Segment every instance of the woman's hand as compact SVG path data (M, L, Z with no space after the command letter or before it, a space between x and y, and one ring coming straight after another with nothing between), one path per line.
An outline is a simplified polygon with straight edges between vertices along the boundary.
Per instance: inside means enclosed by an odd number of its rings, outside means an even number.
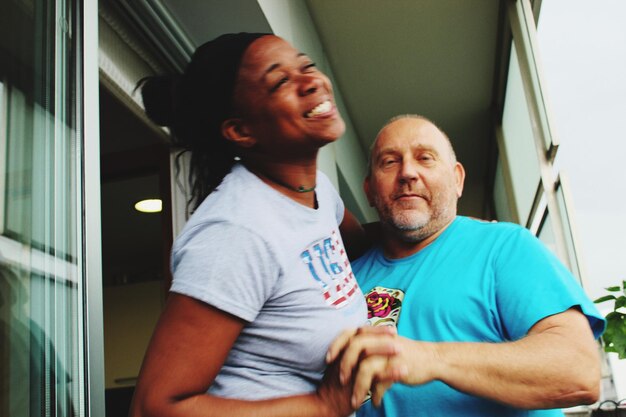
M352 403L353 387L353 382L352 378L344 383L340 380L339 373L339 368L341 356L328 365L323 379L317 391L317 396L319 397L320 403L328 409L328 416L346 416L352 413L357 407Z

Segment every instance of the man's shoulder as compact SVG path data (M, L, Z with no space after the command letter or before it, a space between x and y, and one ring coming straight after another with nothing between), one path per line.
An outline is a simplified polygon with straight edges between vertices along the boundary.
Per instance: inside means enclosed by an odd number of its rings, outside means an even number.
M502 222L486 220L470 217L462 216L458 216L455 223L459 226L456 229L457 233L464 234L476 234L477 236L498 235L514 234L519 233L524 233L529 232L525 228L518 224L509 222Z
M470 217L458 216L447 232L441 235L436 247L440 248L439 252L450 253L453 251L469 251L474 253L478 253L482 250L490 252L508 246L522 246L533 245L533 241L537 239L526 229L518 224L506 222L494 222L471 218Z

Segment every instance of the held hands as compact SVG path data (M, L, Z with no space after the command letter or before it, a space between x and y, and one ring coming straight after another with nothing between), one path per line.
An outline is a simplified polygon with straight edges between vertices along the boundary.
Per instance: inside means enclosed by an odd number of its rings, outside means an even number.
M343 385L353 381L354 387L352 398L352 406L356 409L366 397L368 390L371 390L373 404L379 407L384 393L395 381L410 385L422 384L433 380L436 376L435 372L438 362L435 344L415 341L397 335L395 328L390 326L374 326L344 331L331 345L327 354L327 363L331 363L336 360L340 362L339 366L340 380Z
M356 408L352 404L351 400L352 394L352 378L349 378L348 383L341 383L339 375L339 368L341 357L328 365L323 379L317 391L317 397L324 411L321 415L336 417L344 417L353 413Z

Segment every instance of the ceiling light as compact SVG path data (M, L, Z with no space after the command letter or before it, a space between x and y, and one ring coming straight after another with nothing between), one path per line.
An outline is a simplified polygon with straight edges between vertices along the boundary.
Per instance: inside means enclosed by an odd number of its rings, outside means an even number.
M156 213L162 211L162 200L158 199L146 199L138 202L134 205L135 209L140 212L147 213Z

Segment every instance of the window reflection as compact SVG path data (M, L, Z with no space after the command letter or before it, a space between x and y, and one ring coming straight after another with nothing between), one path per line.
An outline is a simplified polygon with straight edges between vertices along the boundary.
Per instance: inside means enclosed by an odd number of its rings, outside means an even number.
M84 415L83 321L80 246L80 144L76 132L80 115L77 109L76 93L79 80L76 69L80 60L74 35L79 33L77 7L72 1L3 0L1 4L0 25L0 416L23 417Z

